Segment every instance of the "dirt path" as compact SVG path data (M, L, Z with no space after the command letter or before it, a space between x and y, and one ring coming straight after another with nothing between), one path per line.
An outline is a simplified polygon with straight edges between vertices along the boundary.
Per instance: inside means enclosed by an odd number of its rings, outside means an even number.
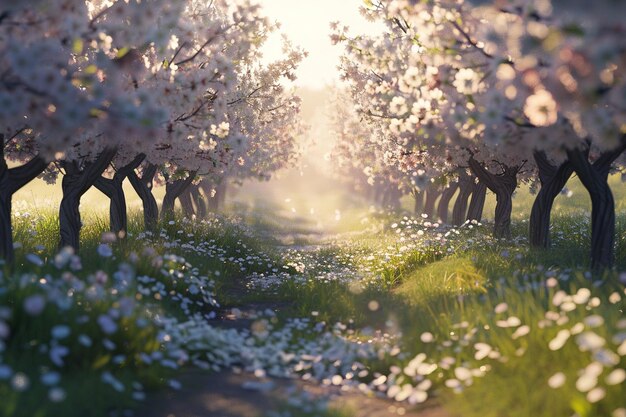
M187 371L178 380L184 385L180 391L170 390L155 395L146 402L146 406L137 412L137 417L266 417L272 411L280 410L286 399L296 391L308 393L321 401L328 397L330 407L349 411L353 417L391 417L395 416L418 417L450 417L440 407L430 404L418 410L385 399L365 396L359 393L341 392L337 389L305 383L301 381L269 379L259 380L252 375L229 372L209 373L201 371Z
M434 403L423 405L419 409L395 402L381 397L367 396L357 391L348 391L298 380L265 378L259 379L253 375L234 371L210 372L198 370L186 370L176 379L183 385L180 390L170 389L154 393L147 398L145 406L136 412L136 417L265 417L283 409L288 399L307 397L309 405L326 401L330 408L346 411L353 417L392 417L396 416L419 417L451 417L442 408ZM267 302L226 309L212 325L241 330L251 327L256 312L270 309L275 312L289 308L289 304ZM316 231L309 234L300 233L296 235L285 233L274 236L284 248L294 248L305 251L313 251L324 245L323 236ZM235 295L243 295L248 289L241 283L237 283L234 287L228 289Z
M187 370L175 379L183 385L180 390L170 389L153 393L146 401L144 406L135 413L136 417L267 417L273 411L280 411L288 398L311 396L313 403L327 401L330 407L348 411L351 417L393 417L397 416L418 417L451 417L439 406L431 402L418 409L383 398L365 395L356 391L343 391L336 387L330 387L293 379L258 378L251 374L234 371L210 372L199 370ZM241 330L249 327L253 321L247 317L254 309L249 307L240 309L236 317L225 315L222 319L215 322L216 326ZM263 304L263 309L272 308L269 304Z

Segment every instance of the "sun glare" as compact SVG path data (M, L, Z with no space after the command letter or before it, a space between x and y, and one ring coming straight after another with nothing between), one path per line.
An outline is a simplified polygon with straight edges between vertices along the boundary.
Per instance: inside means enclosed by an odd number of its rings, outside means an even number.
M359 12L360 6L364 4L362 0L326 0L308 1L286 0L261 0L260 2L266 14L281 24L281 30L293 43L308 52L308 56L302 63L297 73L299 86L309 88L320 89L339 81L339 72L337 68L342 51L341 47L333 46L330 41L330 22L340 21L343 25L347 25L356 33L370 33L383 27L378 23L368 22ZM274 34L268 42L264 50L265 60L270 61L278 59L282 56L282 43L280 34Z

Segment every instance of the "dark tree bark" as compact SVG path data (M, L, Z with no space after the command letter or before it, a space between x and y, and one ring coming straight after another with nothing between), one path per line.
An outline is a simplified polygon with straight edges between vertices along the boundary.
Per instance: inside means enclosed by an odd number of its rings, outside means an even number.
M452 219L452 223L457 226L459 226L465 223L466 219L469 198L473 190L474 181L472 177L463 171L459 175L458 183L459 191L453 208Z
M387 208L389 206L389 202L391 199L391 190L389 186L390 185L385 185L382 198L382 204L383 208Z
M373 186L367 183L365 183L363 187L363 195L367 202L375 203L376 199L376 188Z
M212 182L205 178L199 185L206 197L207 212L216 213L218 209L218 203L216 189L217 187Z
M534 156L538 169L541 188L536 197L532 208L529 223L529 237L531 246L543 248L548 248L550 245L550 224L551 212L554 201L565 185L571 176L574 170L569 161L565 161L558 167L550 163L544 151L535 151Z
M412 193L413 193L414 201L414 214L417 215L421 215L422 213L423 208L424 204L424 192L419 191L418 189L414 189Z
M386 187L384 207L391 210L397 210L400 208L401 202L400 204L401 193L396 184L390 183Z
M155 231L158 221L158 205L152 192L154 176L156 175L157 169L156 165L152 164L147 164L144 169L141 179L134 170L128 173L128 178L132 186L142 201L144 217L144 226L147 231Z
M188 186L178 197L180 203L183 211L184 216L190 219L196 214L193 204L193 200L191 192L192 185Z
M109 213L110 227L110 231L120 238L125 238L127 231L127 214L126 203L121 181L116 181L118 180L101 177L95 181L94 186L110 199L110 208Z
M119 239L123 239L127 236L128 226L127 206L123 189L123 181L142 163L145 158L145 154L141 154L136 157L128 164L118 169L111 180L102 176L95 181L94 186L111 200L110 205L110 229Z
M219 183L217 187L217 191L216 195L217 199L217 206L218 210L223 208L225 204L227 192L228 190L228 179L226 178L222 178Z
M163 200L161 212L161 219L170 219L174 217L175 200L190 186L194 179L196 175L196 171L192 171L194 172L189 173L188 177L184 179L174 181L166 184L166 192Z
M9 170L3 157L0 169L0 258L4 259L8 264L12 264L14 260L14 254L12 230L12 193L6 189L9 181L7 179Z
M205 179L200 185L204 192L206 196L207 206L207 210L214 213L218 212L224 204L226 196L228 180L225 178L221 178L213 183Z
M60 228L60 239L59 248L70 246L77 252L79 251L81 222L80 211L80 200L84 194L101 176L104 171L111 162L117 152L117 148L107 148L92 162L86 164L82 169L77 161L62 161L62 167L66 170L62 182L63 197L60 206L59 216Z
M496 175L491 173L477 161L472 156L469 161L469 165L472 171L496 196L497 202L495 211L494 228L494 237L499 238L510 238L511 234L510 226L511 224L512 202L512 197L513 193L517 187L517 174L519 171L519 167L513 167L503 166L503 173Z
M612 267L614 260L615 213L614 197L608 184L608 177L612 163L626 150L626 135L621 138L621 145L614 150L605 152L591 165L587 156L588 150L573 149L567 151L569 161L581 182L588 192L592 203L591 269L598 270Z
M430 183L425 192L426 193L424 205L423 214L427 215L429 219L433 219L435 212L435 207L437 199L441 193L438 186L434 184Z
M384 184L380 182L375 185L375 196L374 200L375 204L381 207L383 207L385 203L385 197L386 189L385 184Z
M194 185L190 186L192 198L196 208L197 216L201 219L206 218L208 213L207 211L207 207L205 199L200 190L200 184Z
M466 219L472 221L481 222L486 198L486 194L487 188L482 182L479 181L474 183Z
M448 210L449 204L456 192L460 185L456 182L450 184L442 193L439 202L437 212L440 221L444 224L448 222Z
M4 157L4 136L0 134L0 258L5 260L6 263L12 264L14 260L14 254L12 230L12 220L11 216L12 198L16 192L43 172L48 164L40 156L35 156L28 162L21 166L9 169Z

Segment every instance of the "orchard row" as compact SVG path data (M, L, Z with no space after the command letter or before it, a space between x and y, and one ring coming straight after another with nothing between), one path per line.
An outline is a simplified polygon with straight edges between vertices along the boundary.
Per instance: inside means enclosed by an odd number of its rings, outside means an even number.
M626 11L626 3L609 0L595 1L592 8L583 0L512 0L508 1L436 0L368 0L362 10L364 16L385 26L383 33L354 36L338 23L333 25L332 41L345 47L340 70L348 88L338 91L334 100L334 129L338 142L331 156L343 176L349 178L357 188L383 191L382 201L389 203L403 193L426 194L426 212L433 213L434 200L442 192L439 217L447 221L447 205L458 187L460 191L453 215L455 224L481 217L485 188L496 194L495 237L509 237L513 194L520 182L529 183L539 190L530 218L530 240L533 246L546 247L550 244L550 214L553 202L574 172L590 194L592 205L592 266L597 269L613 265L615 218L614 200L607 182L610 173L623 167L623 152L626 148L626 26L621 18ZM466 201L473 194L469 209Z
M111 199L111 229L122 238L126 232L126 207L122 184L127 178L143 201L146 229L155 227L159 209L152 193L153 183L167 184L161 216L171 216L176 198L188 204L193 194L200 209L210 203L226 177L238 179L253 178L268 179L275 170L292 165L300 152L296 139L306 129L300 119L300 100L286 85L295 79L294 72L305 54L285 40L282 59L269 63L262 60L261 48L278 26L264 16L259 6L246 1L90 0L35 0L3 3L0 7L0 192L0 257L10 261L14 258L11 234L11 200L14 193L40 175L51 183L61 177L63 196L60 206L60 247L79 247L81 195L94 186Z

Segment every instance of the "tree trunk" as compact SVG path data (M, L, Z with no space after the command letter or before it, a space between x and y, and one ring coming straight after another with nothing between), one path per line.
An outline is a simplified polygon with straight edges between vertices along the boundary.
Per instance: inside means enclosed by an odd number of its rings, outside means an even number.
M128 174L128 178L133 188L142 201L144 217L144 226L147 231L155 231L158 221L158 205L152 192L154 176L156 175L157 167L153 164L148 164L144 169L141 179L134 170Z
M376 188L373 186L367 183L365 183L364 188L363 186L365 200L369 203L374 203L376 198Z
M60 206L59 214L60 230L60 239L59 248L71 247L77 252L79 248L80 234L80 230L82 225L79 207L80 207L80 200L81 196L74 184L79 179L69 174L65 174L62 181L62 187L63 197Z
M565 161L559 167L552 165L543 151L535 151L534 156L538 170L541 187L535 199L531 212L529 223L529 238L531 246L535 247L546 248L550 247L550 224L551 212L554 201L565 185L573 173L573 168L569 161Z
M438 206L437 213L440 221L445 224L448 222L448 209L450 201L456 192L459 187L459 184L455 182L450 184L442 193Z
M216 192L217 206L217 210L221 210L224 207L228 185L228 180L225 178L221 178L218 184L217 183Z
M588 150L573 149L567 152L569 161L581 182L590 195L592 206L591 266L595 270L612 267L614 260L615 212L614 198L608 183L608 176L611 165L626 149L626 135L621 137L621 145L617 149L603 153L592 165L588 160Z
M430 220L434 217L435 207L436 201L440 194L440 192L437 185L433 184L430 184L425 192L426 194L424 205L423 214L427 215Z
M383 200L383 207L390 210L396 210L400 207L399 191L396 185L392 183L387 183L385 189Z
M417 215L421 215L422 213L423 208L424 204L424 193L415 188L413 191L414 203L414 214Z
M192 185L188 186L178 197L180 203L185 217L192 219L195 215L195 211L193 205L193 200L191 192Z
M227 189L228 181L226 178L219 178L215 184L205 180L200 184L206 196L207 206L208 211L215 213L223 206L225 201Z
M96 180L94 185L97 189L107 196L110 200L110 208L109 212L110 222L110 229L118 238L122 239L126 237L127 231L127 210L124 192L122 186L122 181L101 177Z
M482 182L478 181L477 183L474 183L473 187L466 220L481 222L486 198L486 194L487 188Z
M473 178L465 172L461 172L458 179L459 191L455 203L453 207L452 220L453 225L458 226L465 224L468 205L468 200L473 190L473 184L474 186Z
M42 158L38 156L33 157L30 161L21 166L9 169L4 158L4 136L0 134L0 258L5 260L6 264L12 264L14 260L14 254L12 230L12 221L11 212L13 195L20 189L31 181L44 171L48 164Z
M376 182L374 186L374 204L377 206L382 206L383 202L384 190L383 186L380 182Z
M161 217L163 219L170 219L174 217L175 200L190 186L194 179L196 174L196 171L189 173L187 178L180 180L176 180L170 183L166 183L166 193L162 202Z
M205 195L206 199L207 211L212 213L216 213L218 209L218 205L216 188L217 188L214 184L207 179L204 179L199 185L203 191Z
M200 184L193 186L192 184L191 189L191 193L193 201L196 207L197 212L197 216L201 219L205 219L208 213L207 211L207 207L205 199L200 190Z
M517 174L520 167L513 167L503 166L504 172L498 175L493 174L488 171L477 161L472 156L469 161L469 165L472 171L496 196L497 201L494 219L494 237L499 238L510 238L511 232L512 197L513 193L517 187Z
M104 171L111 162L117 152L117 148L106 148L94 161L87 164L81 169L77 161L65 161L61 163L65 170L65 174L62 181L62 185L63 197L60 206L59 216L60 228L60 239L59 248L71 247L78 253L81 226L80 209L80 199L84 194L101 176Z
M12 220L11 215L12 193L5 191L5 186L7 173L6 163L3 163L4 167L0 168L0 251L0 258L4 259L7 264L12 264L14 260L14 253L12 233Z
M381 201L383 208L388 208L386 207L390 204L389 203L390 190L388 185L385 185L383 189L382 201Z
M504 238L509 239L511 236L511 226L512 204L512 195L515 189L516 188L511 189L507 184L503 184L497 188L496 195L496 206L494 220L494 237L499 238Z
M370 186L372 188L369 194L371 204L376 205L377 205L378 201L378 192L379 194L378 186L375 184L374 184Z
M110 230L115 234L118 239L122 239L126 238L128 231L128 223L127 208L123 186L123 181L142 163L145 158L145 154L139 154L128 164L118 169L111 180L110 179L100 176L93 185L111 200L109 213L110 221Z

